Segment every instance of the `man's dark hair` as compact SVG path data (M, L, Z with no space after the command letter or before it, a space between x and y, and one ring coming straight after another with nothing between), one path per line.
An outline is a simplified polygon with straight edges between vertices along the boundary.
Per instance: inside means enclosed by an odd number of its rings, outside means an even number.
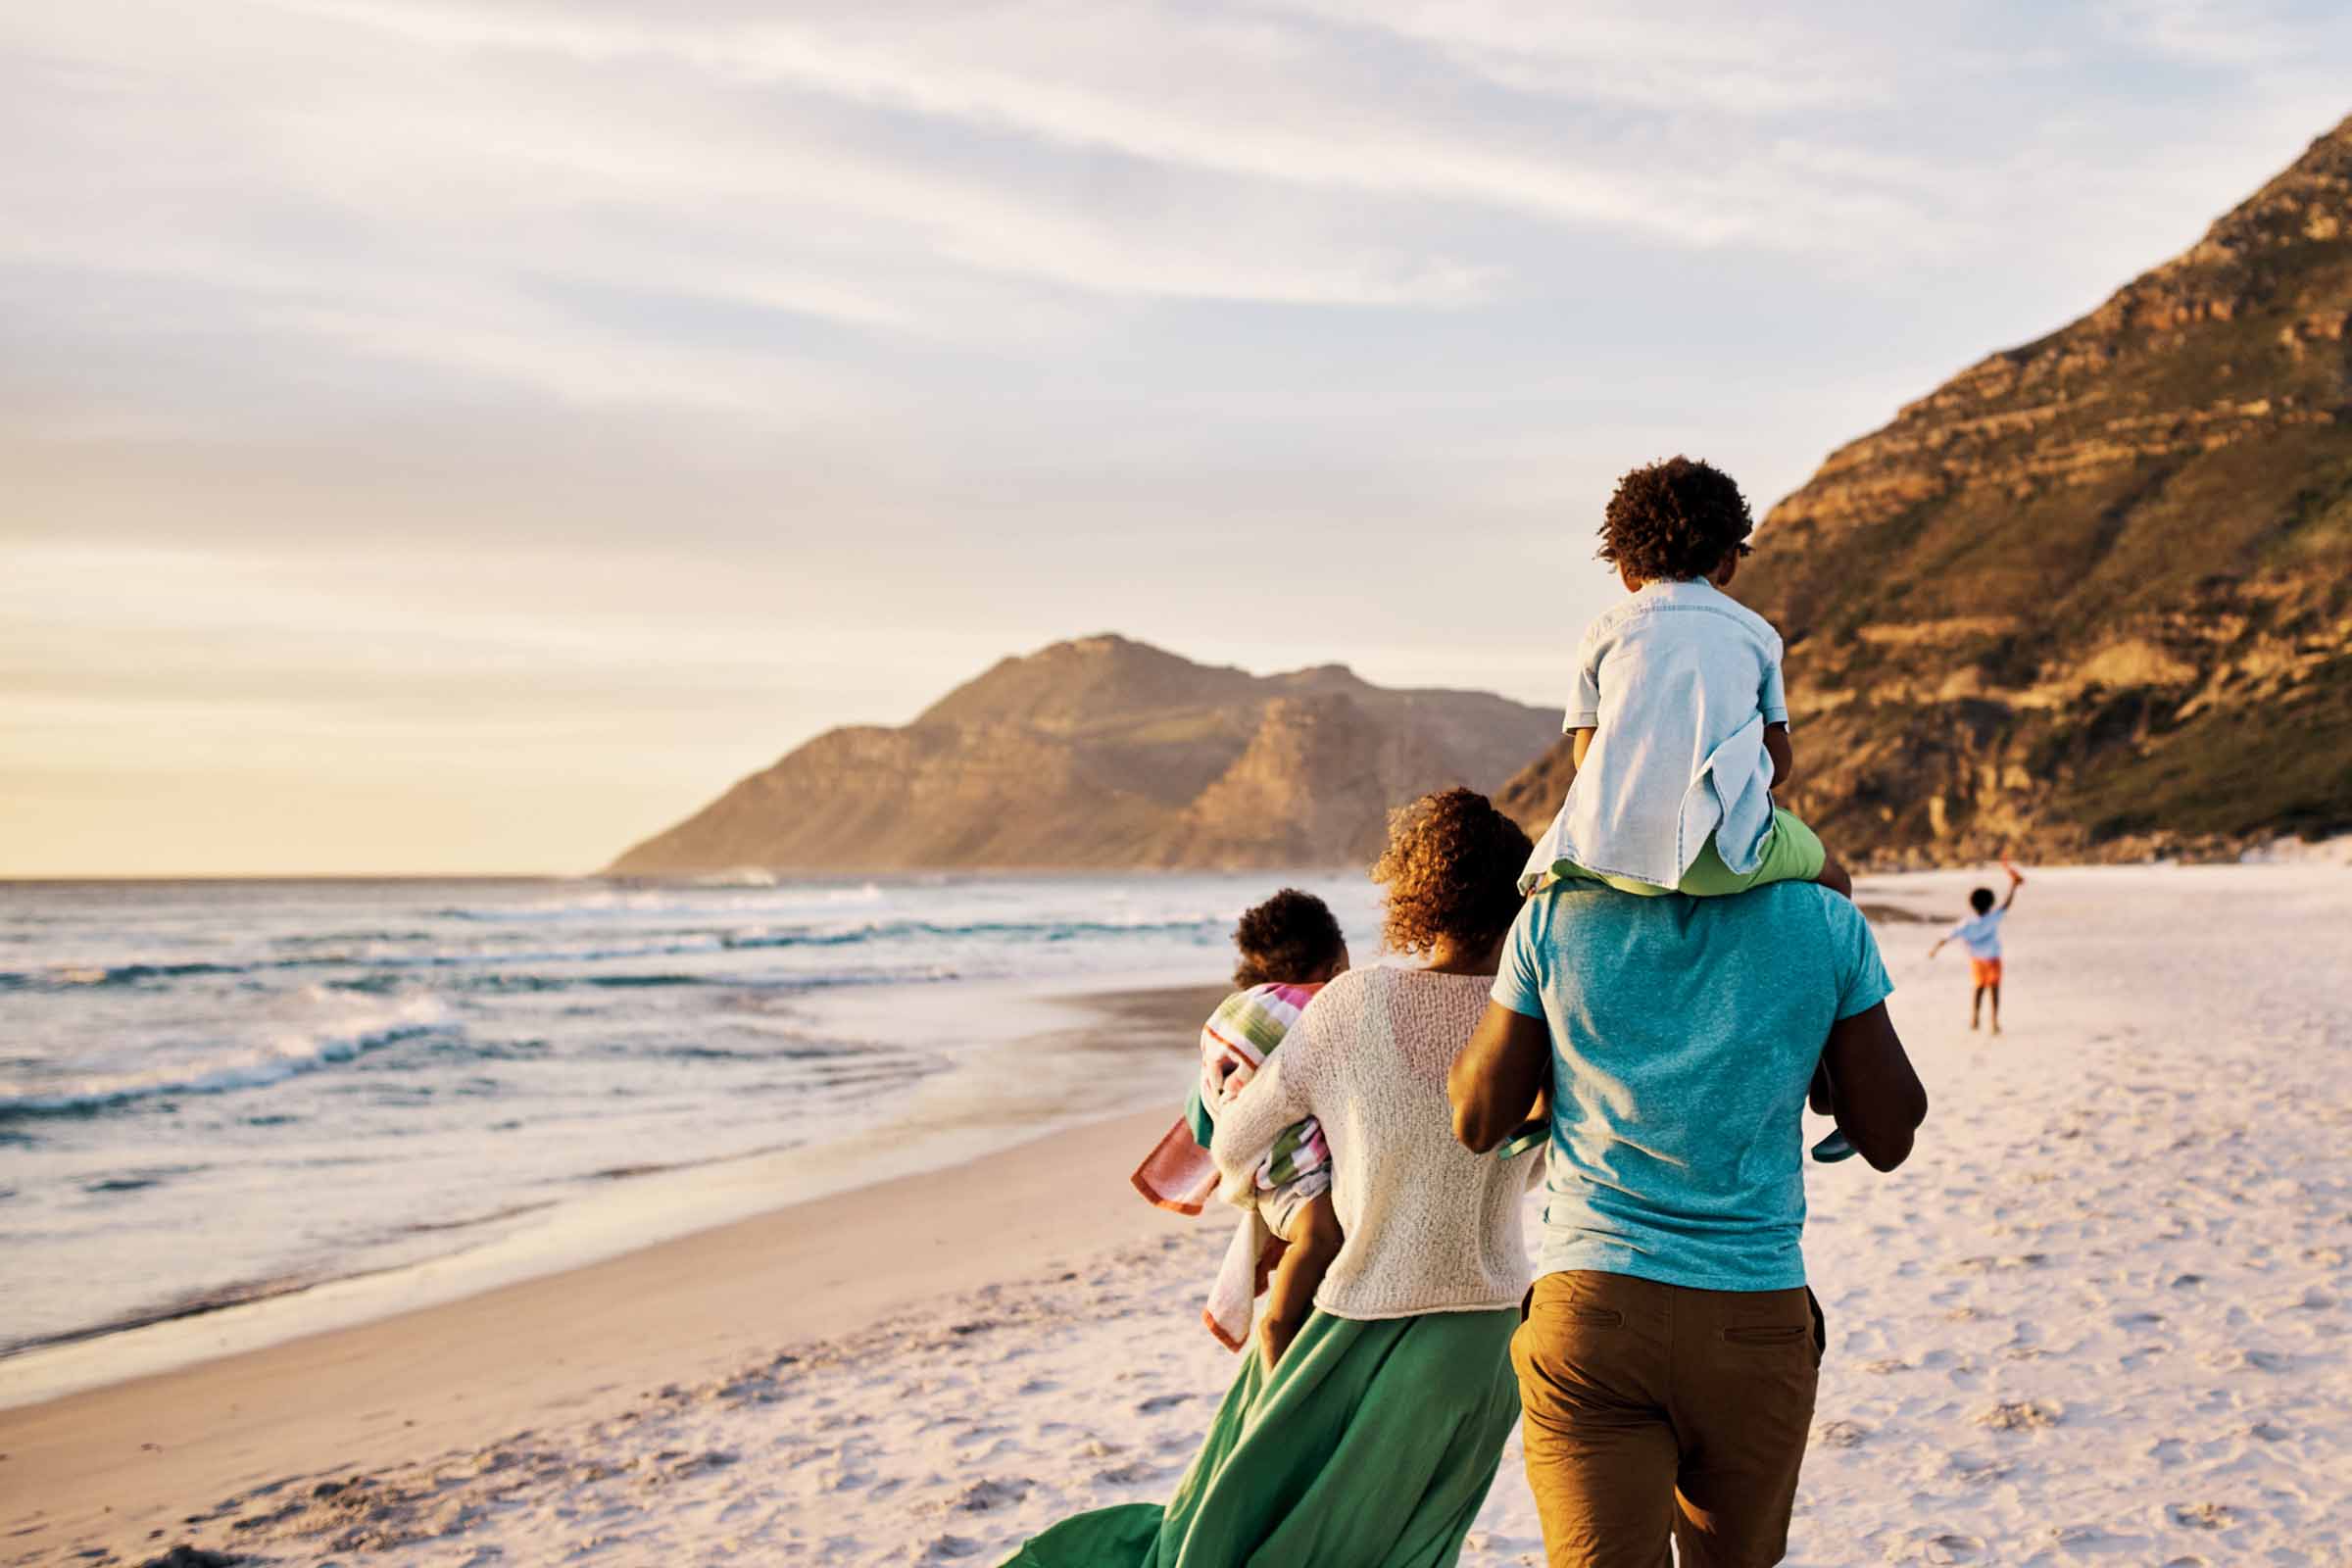
M1233 976L1235 985L1245 988L1275 982L1300 982L1329 968L1339 960L1346 944L1339 924L1323 900L1299 890L1285 888L1242 915L1233 937L1241 956Z
M1748 506L1734 479L1707 464L1679 456L1632 470L1622 478L1605 511L1599 558L1646 582L1703 579L1712 575L1728 557L1749 554L1745 541L1754 528Z
M1979 914L1989 912L1994 906L1996 898L1994 890L1981 886L1971 893L1969 903Z

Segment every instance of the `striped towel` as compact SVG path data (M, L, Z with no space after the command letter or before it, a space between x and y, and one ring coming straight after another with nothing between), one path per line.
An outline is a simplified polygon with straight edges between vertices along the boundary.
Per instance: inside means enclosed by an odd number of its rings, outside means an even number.
M1154 1204L1190 1215L1200 1214L1218 1188L1218 1176L1207 1147L1213 1135L1215 1108L1232 1101L1252 1079L1320 987L1276 982L1236 993L1220 1004L1200 1031L1201 1073L1184 1116L1153 1149L1130 1180ZM1254 1301L1283 1248L1251 1207L1241 1219L1202 1312L1205 1323L1220 1342L1237 1351L1247 1344ZM1329 1165L1329 1151L1318 1124L1310 1118L1285 1131L1253 1175L1253 1191L1267 1194Z

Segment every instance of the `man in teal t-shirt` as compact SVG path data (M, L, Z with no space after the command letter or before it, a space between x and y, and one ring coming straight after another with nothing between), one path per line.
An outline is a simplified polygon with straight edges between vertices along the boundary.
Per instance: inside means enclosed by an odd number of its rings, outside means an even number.
M1572 881L1530 899L1505 942L1488 1013L1451 1073L1457 1132L1472 1149L1490 1149L1548 1101L1550 1172L1537 1283L1513 1348L1524 1398L1527 1466L1553 1564L1657 1564L1670 1519L1686 1561L1767 1563L1780 1560L1812 1414L1821 1345L1818 1310L1804 1285L1801 1112L1816 1065L1827 1066L1838 1127L1873 1167L1889 1171L1907 1156L1927 1100L1883 1005L1891 986L1867 924L1850 902L1811 883L1779 883L1731 898L1633 898Z

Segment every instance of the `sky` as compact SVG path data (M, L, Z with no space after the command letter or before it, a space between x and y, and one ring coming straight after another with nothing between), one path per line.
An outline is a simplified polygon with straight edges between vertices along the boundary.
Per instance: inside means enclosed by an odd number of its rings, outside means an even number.
M1473 686L1554 707L1580 624L1612 595L1591 536L1617 473L1679 451L1727 466L1762 513L1840 445L1986 353L2044 334L2179 249L2352 109L2352 7L2191 0L1993 5L1550 3L1546 0L866 0L858 6L651 0L34 0L0 13L0 876L586 871L831 725L901 722L998 657L1106 629L1260 672L1338 660L1381 684Z

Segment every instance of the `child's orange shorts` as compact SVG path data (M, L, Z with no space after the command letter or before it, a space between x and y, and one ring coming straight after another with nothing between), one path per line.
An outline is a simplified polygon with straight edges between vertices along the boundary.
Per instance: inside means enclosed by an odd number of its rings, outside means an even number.
M2002 977L2002 961L2001 957L1984 958L1971 958L1973 982L1978 987L1994 986L2000 984Z

